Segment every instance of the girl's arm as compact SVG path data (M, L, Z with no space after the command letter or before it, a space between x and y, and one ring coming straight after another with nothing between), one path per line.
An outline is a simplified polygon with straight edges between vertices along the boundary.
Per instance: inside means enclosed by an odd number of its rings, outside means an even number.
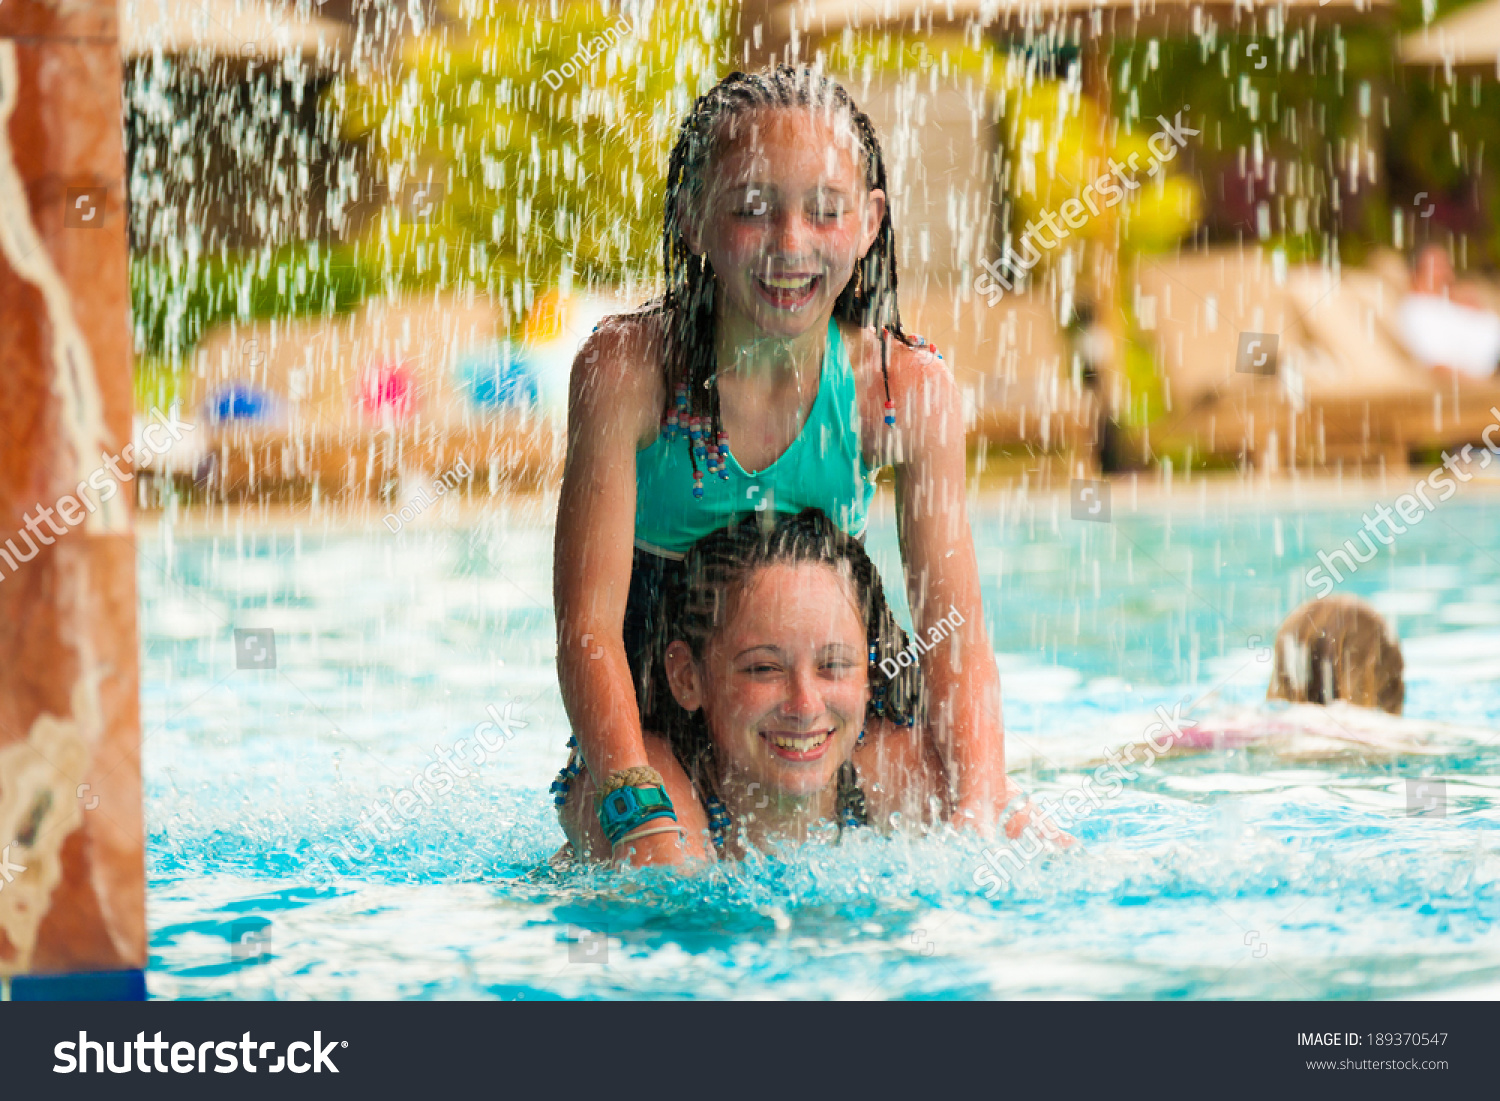
M615 771L649 764L633 684L623 645L623 623L632 565L636 492L635 474L637 446L654 432L660 386L648 366L651 341L644 318L608 320L585 344L573 366L570 383L566 457L555 532L554 585L558 674L564 705L595 786ZM635 863L678 863L684 854L675 836L661 833L636 843L631 858Z
M675 757L666 738L655 734L646 734L645 749L649 764L660 773L684 831L682 843L688 859L708 862L717 859L710 839L707 813L690 780ZM607 844L596 812L595 785L586 770L572 784L560 816L564 830L576 856L581 859L609 860ZM644 845L660 834L630 845Z
M953 810L948 781L932 740L921 727L899 727L883 720L866 725L866 738L855 750L854 760L866 797L866 807L871 824L888 828L897 813L904 822L930 826L951 819ZM997 818L1009 803L1016 808L1004 825L1006 835L1015 840L1027 826L1035 826L1038 835L1066 847L1075 839L1061 830L1028 799L1018 783L1008 778L1000 795L981 817Z
M895 465L897 521L914 630L931 648L920 658L929 698L928 722L955 789L957 818L986 828L994 824L1010 796L1005 770L999 675L985 627L975 551L966 508L966 456L961 397L950 373L935 355L891 341L890 377L902 455Z

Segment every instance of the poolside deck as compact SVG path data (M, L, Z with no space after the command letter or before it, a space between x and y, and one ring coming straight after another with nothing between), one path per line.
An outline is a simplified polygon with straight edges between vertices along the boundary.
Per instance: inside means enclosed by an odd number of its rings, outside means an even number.
M1406 289L1405 269L1395 256L1380 257L1372 267L1329 272L1308 265L1280 271L1259 251L1235 250L1140 263L1136 280L1154 322L1155 343L1172 409L1151 430L1152 446L1161 451L1194 446L1202 456L1241 457L1259 467L1325 468L1372 462L1403 466L1415 454L1476 442L1484 428L1495 419L1489 408L1500 403L1500 382L1476 380L1426 368L1413 361L1399 344L1391 319ZM1257 374L1238 368L1240 333L1271 334L1278 341L1276 374Z
M1040 469L1058 465L1063 473L1080 463L1092 467L1100 407L1098 398L1075 371L1067 334L1059 327L1043 294L1007 295L991 307L983 296L937 292L913 303L904 313L905 328L935 342L964 394L970 443L982 454L994 450L1024 458Z
M1149 427L1127 434L1129 454L1266 471L1334 472L1368 466L1398 470L1417 457L1475 442L1500 415L1500 384L1426 369L1406 356L1390 322L1406 286L1404 268L1396 256L1334 274L1308 266L1280 270L1258 250L1227 250L1141 261L1132 276L1136 316L1161 370L1166 412ZM453 373L456 357L496 339L496 317L484 303L449 297L370 302L343 319L226 327L211 334L193 354L184 404L208 422L189 467L200 487L217 496L278 492L381 497L404 473L439 474L462 462L489 492L538 488L560 474L563 443L560 412L477 405ZM1081 364L1044 294L1008 295L991 307L981 296L933 291L906 303L905 327L935 342L963 390L971 445L981 471L989 460L1035 472L1043 482L1099 469L1100 422L1123 385L1107 376L1093 389L1080 375ZM263 417L216 423L208 407L226 385L250 381L273 396ZM1277 341L1270 374L1240 369L1236 358L1245 332ZM381 372L398 366L400 393L369 401ZM561 338L581 341L588 325ZM1499 308L1500 290L1486 288Z
M486 306L428 299L397 304L371 300L353 315L330 322L313 321L228 327L215 331L196 350L184 404L199 413L208 426L192 464L198 484L215 496L311 490L332 496L384 494L406 472L437 474L463 463L484 486L520 489L535 487L560 467L563 441L557 423L521 408L477 408L452 380L454 356L495 339L496 318ZM270 408L261 417L216 421L209 408L226 385L247 381L271 395Z

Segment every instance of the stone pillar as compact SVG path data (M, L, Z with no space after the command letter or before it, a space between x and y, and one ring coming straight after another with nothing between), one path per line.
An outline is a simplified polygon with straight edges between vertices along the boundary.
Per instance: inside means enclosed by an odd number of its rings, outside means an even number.
M135 971L146 962L134 541L132 532L131 393L120 60L115 0L0 0L0 978L17 996L46 984L13 977ZM75 984L66 988L90 996L109 996Z

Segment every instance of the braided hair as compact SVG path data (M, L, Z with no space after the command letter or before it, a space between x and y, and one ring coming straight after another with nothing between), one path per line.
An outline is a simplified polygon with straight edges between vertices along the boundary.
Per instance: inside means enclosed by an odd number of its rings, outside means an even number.
M672 640L686 642L696 663L702 661L713 636L726 625L732 600L741 593L759 569L779 564L822 563L841 570L852 583L856 606L866 627L870 691L865 717L867 722L883 718L897 725L912 725L921 711L923 690L919 664L900 665L895 659L909 644L886 602L879 573L860 542L842 531L823 511L809 508L794 516L784 514L767 526L752 517L703 538L687 552L682 569L668 582L663 595L663 624L652 642L647 674L659 706L657 716L679 762L704 798L717 795L718 771L713 741L701 708L690 713L678 705L666 682L665 650ZM848 769L840 769L838 820L864 820L863 796ZM882 661L898 667L895 677L888 677L881 668Z
M663 247L665 291L657 309L665 315L665 422L675 427L680 421L696 480L700 450L689 437L689 424L703 423L710 465L717 463L722 474L724 458L717 450L725 441L717 381L714 272L707 258L695 255L687 244L680 218L701 197L723 121L755 109L807 107L839 112L849 117L861 145L863 178L868 190L887 190L886 169L874 127L840 84L812 68L783 66L750 74L734 71L696 101L680 129L670 157L665 196ZM865 328L874 327L880 333L883 380L888 411L890 407L887 334L911 347L915 342L902 330L898 305L894 231L888 202L874 243L856 265L855 274L836 299L833 316Z

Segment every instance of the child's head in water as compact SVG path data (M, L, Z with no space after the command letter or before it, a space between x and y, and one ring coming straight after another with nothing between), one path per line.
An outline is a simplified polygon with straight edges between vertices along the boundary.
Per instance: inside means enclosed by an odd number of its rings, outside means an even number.
M914 711L921 678L915 668L904 668L892 679L881 673L878 660L898 654L906 642L886 603L877 571L862 546L819 511L809 510L795 517L783 516L765 531L755 521L705 537L686 555L683 577L668 587L652 690L670 695L677 705L664 709L672 750L701 793L730 797L729 788L762 792L773 799L796 802L834 796L836 779L866 725L882 717L903 723Z
M1365 602L1354 596L1338 595L1306 602L1288 615L1276 634L1268 699L1325 704L1337 699L1399 715L1404 701L1403 660L1396 636L1384 619Z
M863 327L884 328L908 344L899 319L894 241L882 153L872 125L840 85L812 69L784 67L751 74L734 72L698 100L683 123L671 154L665 198L663 256L666 288L662 307L667 319L665 362L668 405L684 392L688 415L709 418L711 443L722 429L717 386L716 334L721 325L742 344L758 339L791 340L826 328L830 316Z

